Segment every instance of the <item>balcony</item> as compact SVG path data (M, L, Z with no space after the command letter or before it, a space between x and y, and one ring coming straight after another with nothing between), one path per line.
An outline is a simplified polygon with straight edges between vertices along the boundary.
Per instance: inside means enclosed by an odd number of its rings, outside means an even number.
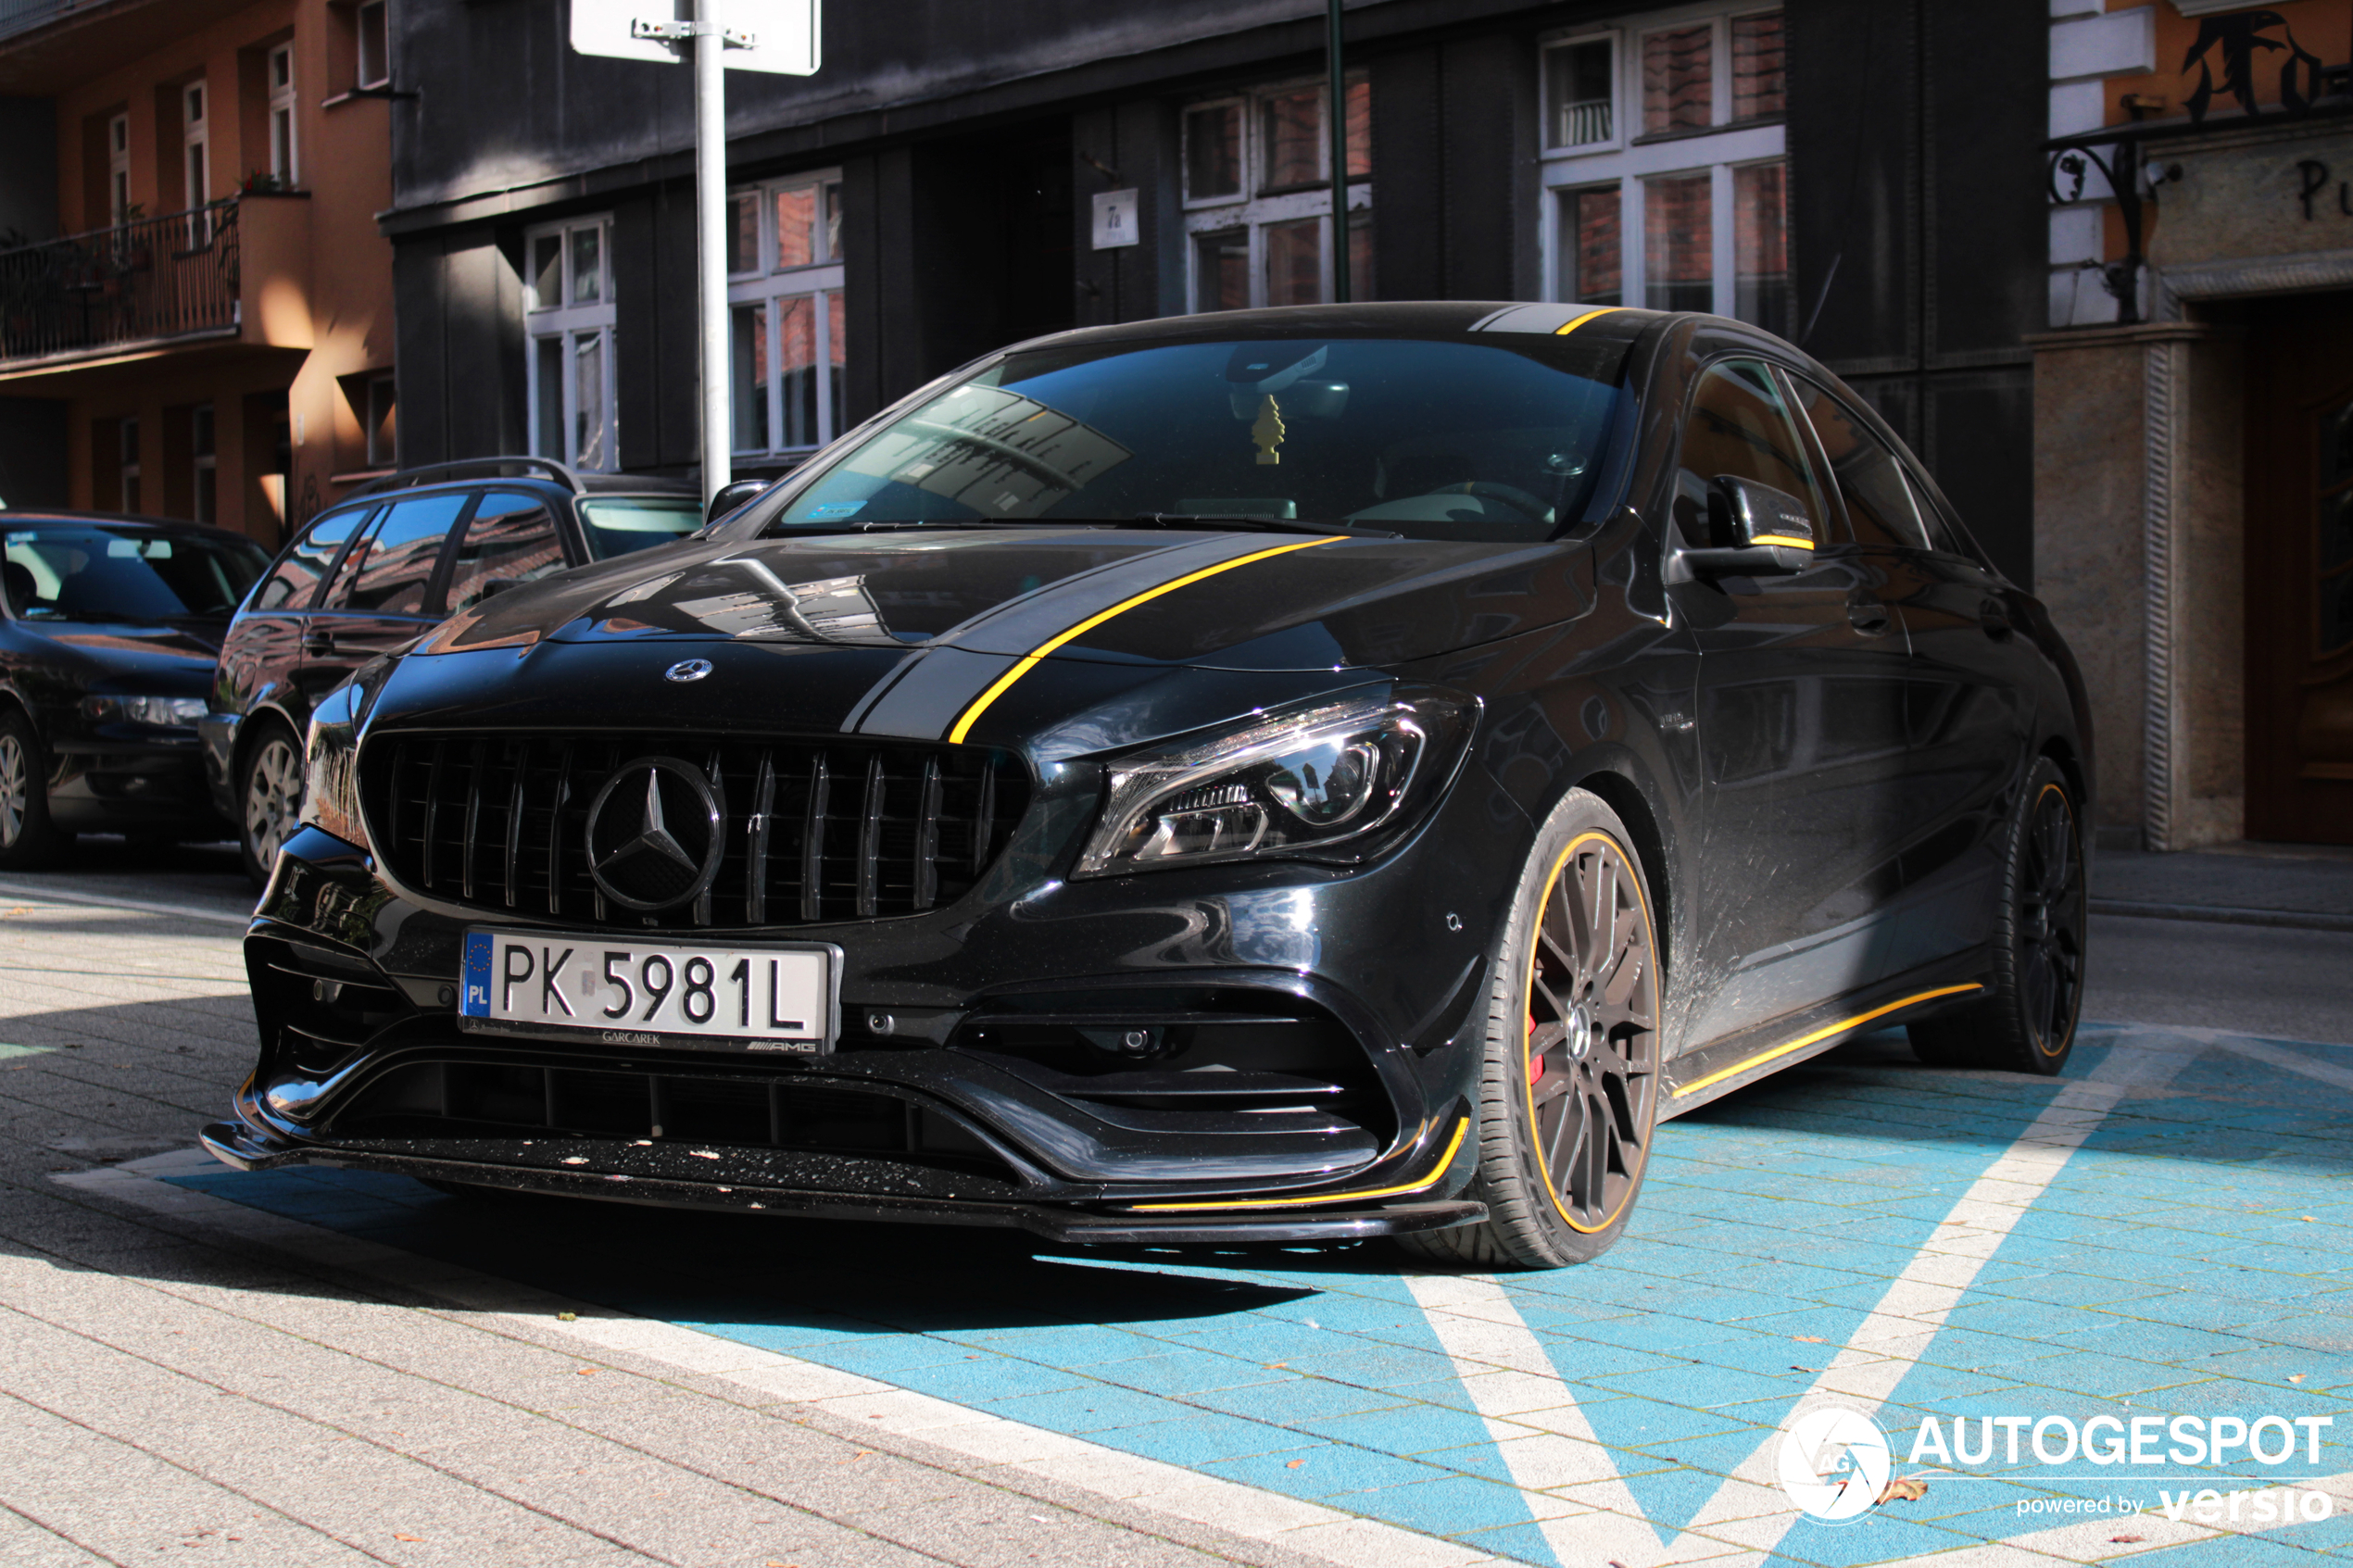
M0 383L102 364L120 364L205 345L307 349L312 345L308 307L308 202L298 196L245 196L195 210L136 220L119 226L0 252Z

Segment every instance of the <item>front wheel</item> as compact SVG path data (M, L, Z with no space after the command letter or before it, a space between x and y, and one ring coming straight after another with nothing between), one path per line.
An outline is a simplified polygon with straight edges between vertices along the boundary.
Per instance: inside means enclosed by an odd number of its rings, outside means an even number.
M239 776L239 822L242 857L245 872L257 889L267 882L280 848L297 826L303 790L303 759L292 732L273 720L245 755Z
M1470 1194L1487 1203L1490 1217L1478 1225L1400 1237L1405 1250L1432 1261L1486 1268L1554 1268L1599 1255L1621 1235L1643 1177L1657 1120L1662 1048L1657 935L1639 861L1622 822L1598 796L1573 790L1549 818L1525 869L1494 967L1480 1085L1478 1166Z
M26 869L44 864L57 854L65 840L53 827L48 809L44 751L31 724L20 711L0 711L0 870Z
M2088 916L2087 886L2077 807L2061 771L2046 757L2031 769L2018 810L2004 829L2001 904L1995 921L1993 972L1985 997L1963 1008L1907 1025L1914 1055L1932 1065L1969 1067L2056 1075L2071 1052L2082 994Z

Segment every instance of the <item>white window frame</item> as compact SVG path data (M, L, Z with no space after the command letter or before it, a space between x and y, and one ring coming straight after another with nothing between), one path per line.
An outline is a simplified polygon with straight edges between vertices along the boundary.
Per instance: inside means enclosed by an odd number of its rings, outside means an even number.
M265 63L265 79L268 88L269 134L271 174L284 189L293 187L298 179L298 157L296 80L292 43L270 49Z
M130 144L129 114L125 112L108 117L107 127L109 224L114 227L121 227L129 223L130 195Z
M610 214L600 214L535 226L525 232L523 292L526 334L527 434L531 452L576 468L588 467L600 471L618 471L615 345ZM570 371L585 342L598 343L602 375L603 418L599 433L606 458L601 464L585 465L579 460L577 384ZM587 231L598 234L598 297L585 301L576 299L573 257L574 236ZM560 240L559 299L541 301L533 260L538 239L553 236ZM567 368L554 389L542 385L540 344L551 340L561 342L560 362ZM547 451L541 439L543 406L551 395L555 400L563 450Z
M849 424L833 402L831 300L843 295L846 279L842 257L831 252L824 217L828 186L839 201L842 174L838 169L796 174L733 188L729 193L731 221L734 201L749 196L759 203L758 245L752 268L731 273L728 293L732 357L733 312L738 307L766 305L766 360L769 370L765 444L734 448L736 455L754 458L811 451L828 443ZM808 298L813 320L813 348L816 369L816 441L786 445L782 352L784 305L796 298ZM801 189L816 192L816 247L821 254L805 266L781 267L774 210L779 194Z
M206 79L200 78L182 85L180 95L182 131L185 207L197 214L190 220L190 245L199 247L210 239L210 220L200 212L209 201L209 96Z
M365 89L386 85L391 80L391 37L388 25L388 0L362 0L354 11L354 79L356 86ZM382 37L381 59L369 60L369 41L372 16L374 31Z
M1310 88L1324 89L1327 78L1315 77L1260 85L1241 94L1227 93L1185 104L1179 116L1184 135L1189 135L1190 114L1197 109L1239 105L1241 189L1239 194L1199 197L1184 193L1186 313L1202 312L1199 238L1240 230L1247 232L1248 307L1263 307L1267 300L1265 228L1305 218L1321 218L1319 293L1325 302L1332 297L1335 267L1345 264L1332 220L1329 126L1318 139L1319 188L1288 188L1272 194L1258 194L1263 173L1263 112L1265 102ZM1374 208L1374 176L1351 177L1346 202L1351 221ZM1353 71L1346 78L1349 88L1370 82L1367 73ZM1179 179L1189 167L1189 148L1179 146Z
M1613 138L1609 143L1542 150L1540 155L1543 197L1538 239L1547 299L1567 301L1569 267L1558 248L1564 196L1616 183L1620 193L1620 301L1627 306L1644 307L1648 299L1644 213L1646 181L1705 173L1710 177L1712 313L1735 316L1739 285L1733 198L1735 169L1788 161L1785 120L1753 120L1728 125L1732 90L1731 22L1737 18L1786 10L1784 6L1744 0L1718 1L1626 18L1618 23L1565 31L1541 42L1546 51L1607 37L1615 44ZM1713 25L1712 129L1678 131L1645 136L1639 130L1642 88L1641 41L1646 35L1702 23ZM1539 75L1543 95L1540 137L1550 129L1554 107L1549 99L1552 74L1548 60Z

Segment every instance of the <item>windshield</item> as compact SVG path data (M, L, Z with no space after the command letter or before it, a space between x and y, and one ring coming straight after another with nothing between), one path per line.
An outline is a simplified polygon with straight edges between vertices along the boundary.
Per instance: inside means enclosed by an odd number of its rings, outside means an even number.
M579 505L591 558L605 559L671 541L698 530L706 521L701 507L690 497L612 497L583 500Z
M9 610L28 621L153 622L186 617L227 617L269 564L269 558L258 544L231 534L161 533L84 523L6 530L1 577Z
M1465 341L1335 338L1214 342L1015 353L902 416L790 486L767 528L1065 520L1219 526L1345 523L1424 539L1514 541L1545 538L1584 520L1620 424L1622 343L1523 339L1506 345Z

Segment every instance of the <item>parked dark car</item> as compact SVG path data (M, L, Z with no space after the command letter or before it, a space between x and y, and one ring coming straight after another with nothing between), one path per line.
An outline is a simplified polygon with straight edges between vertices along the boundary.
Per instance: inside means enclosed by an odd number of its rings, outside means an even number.
M212 808L198 759L195 722L205 710L214 662L233 608L268 564L267 551L244 537L212 526L99 513L0 511L0 868L26 868L57 856L80 831L113 832L157 839L222 836L228 825Z
M209 1148L234 1166L326 1160L450 1184L800 1214L1020 1225L1062 1241L1137 1243L1399 1237L1426 1255L1486 1266L1552 1266L1593 1256L1625 1226L1660 1122L1875 1027L1903 1022L1927 1060L2050 1074L2070 1054L2081 990L2090 735L2077 671L2040 604L1989 566L1931 480L1868 406L1787 343L1730 320L1633 309L1444 303L1239 312L1067 332L999 353L861 426L696 544L580 570L473 607L408 655L375 661L319 713L308 822L288 843L246 941L262 1054Z
M644 476L585 473L540 458L499 458L416 468L367 484L310 522L285 549L236 614L220 654L210 714L201 724L205 770L218 809L236 823L247 872L258 887L295 821L301 796L303 738L314 704L366 661L414 641L449 614L465 612L495 593L581 562L610 558L694 532L706 519L691 484Z

